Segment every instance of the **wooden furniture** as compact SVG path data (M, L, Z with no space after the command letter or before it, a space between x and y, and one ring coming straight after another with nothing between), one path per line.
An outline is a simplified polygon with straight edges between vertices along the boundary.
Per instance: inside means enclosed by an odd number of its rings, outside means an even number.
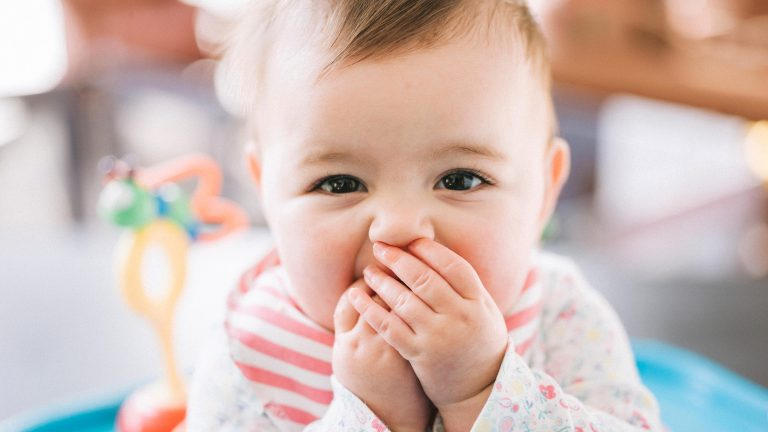
M558 9L549 11L544 16L545 31L550 39L553 73L556 83L579 87L601 92L621 92L710 109L754 120L768 119L768 15L756 15L738 22L728 32L701 39L685 38L668 25L663 1L615 2L608 0L574 0L565 2Z

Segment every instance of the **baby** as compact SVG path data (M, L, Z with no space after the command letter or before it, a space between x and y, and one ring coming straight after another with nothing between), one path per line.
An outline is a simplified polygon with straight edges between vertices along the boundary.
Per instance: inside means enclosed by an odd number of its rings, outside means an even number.
M611 307L585 282L571 261L538 251L538 241L569 171L569 146L557 137L545 43L525 4L512 0L262 0L245 16L233 46L223 59L225 91L236 96L248 119L253 143L247 157L276 246L274 252L245 274L229 299L226 324L195 372L186 422L189 431L379 431L469 430L574 431L660 430L657 404L639 379L625 332Z

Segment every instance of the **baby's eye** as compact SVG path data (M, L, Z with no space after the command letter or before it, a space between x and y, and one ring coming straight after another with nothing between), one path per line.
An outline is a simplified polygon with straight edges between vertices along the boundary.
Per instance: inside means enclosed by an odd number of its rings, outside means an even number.
M474 189L483 184L490 184L490 181L476 173L469 171L455 171L445 175L441 178L436 186L437 189L445 189L457 191L465 191Z
M361 181L353 177L344 175L334 176L328 177L318 182L314 188L315 190L320 189L331 194L344 194L356 192L362 192L366 190Z

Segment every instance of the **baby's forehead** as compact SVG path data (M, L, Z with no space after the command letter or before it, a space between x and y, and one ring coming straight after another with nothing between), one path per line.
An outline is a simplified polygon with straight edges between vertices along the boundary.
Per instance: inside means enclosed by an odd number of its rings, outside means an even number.
M378 45L374 43L338 47L338 36L332 38L333 33L325 30L324 24L319 31L313 26L308 26L300 31L292 33L283 33L281 40L286 42L283 48L273 50L270 58L264 61L276 61L302 58L312 60L311 66L304 62L303 67L314 67L317 82L329 75L363 62L384 64L391 60L437 50L444 46L454 44L458 41L470 41L479 47L493 48L492 55L513 60L516 66L549 84L549 69L541 57L544 53L542 49L532 47L536 44L527 37L519 37L517 29L509 29L500 24L491 25L488 21L478 18L472 19L451 19L464 25L445 25L421 36L405 37L401 40L383 41ZM454 57L454 62L466 62L465 53L452 52L443 50ZM438 74L440 70L431 71Z
M398 159L428 161L444 156L501 155L523 142L540 142L548 138L552 120L547 111L549 93L527 68L522 68L512 59L491 55L493 48L484 53L470 41L379 59L369 59L336 69L317 80L318 61L311 67L300 67L302 62L313 63L299 55L292 56L294 63L286 62L271 70L274 75L257 116L258 123L256 132L262 139L262 146L281 146L284 156L323 162L351 163L369 160Z
M367 6L356 0L298 0L294 2L279 2L275 0L263 0L243 17L239 30L221 64L218 87L224 98L237 99L232 103L241 106L240 112L247 111L260 101L260 92L270 84L269 70L278 69L285 74L285 68L273 68L273 63L289 63L299 55L306 58L308 51L316 56L314 64L318 79L335 70L369 59L384 59L431 48L458 38L472 37L484 43L501 45L507 50L503 54L519 56L537 70L536 74L547 82L549 73L543 39L524 2L493 0L481 2L468 1L412 0L407 9L393 7L400 1L380 0Z

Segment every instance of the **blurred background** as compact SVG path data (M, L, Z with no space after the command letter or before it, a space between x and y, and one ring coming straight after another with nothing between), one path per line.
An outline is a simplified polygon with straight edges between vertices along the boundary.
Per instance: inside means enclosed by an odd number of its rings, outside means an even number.
M255 229L214 244L195 246L190 255L189 283L179 310L176 345L183 368L190 371L202 334L220 319L226 293L242 271L269 247L269 238L241 158L245 139L242 124L223 107L214 92L215 58L212 43L247 0L30 0L0 4L0 420L18 412L85 395L133 386L161 372L160 352L148 325L121 303L112 255L120 231L97 218L96 204L103 178L96 165L103 156L133 154L142 166L192 152L207 152L224 167L224 194L248 209ZM754 122L768 119L768 2L762 0L538 0L531 2L551 41L556 105L563 135L572 145L573 171L545 240L546 248L572 256L618 311L631 337L657 339L696 351L762 385L768 386L768 171L768 134Z

